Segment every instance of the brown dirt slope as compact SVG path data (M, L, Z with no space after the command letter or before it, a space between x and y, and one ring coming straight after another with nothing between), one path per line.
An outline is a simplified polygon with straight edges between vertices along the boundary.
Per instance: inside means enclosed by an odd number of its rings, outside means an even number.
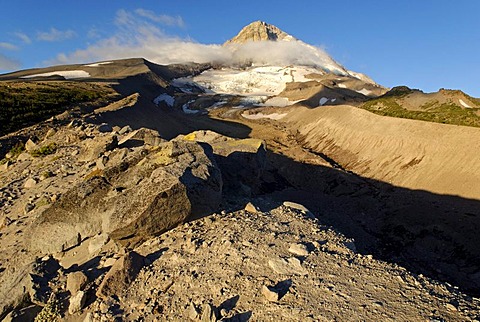
M291 111L287 119L297 128L308 148L325 154L337 161L344 168L363 176L383 181L398 186L413 189L420 189L441 194L457 195L480 200L480 143L477 139L480 134L480 130L474 128L379 116L351 106L338 106L313 109L299 108Z

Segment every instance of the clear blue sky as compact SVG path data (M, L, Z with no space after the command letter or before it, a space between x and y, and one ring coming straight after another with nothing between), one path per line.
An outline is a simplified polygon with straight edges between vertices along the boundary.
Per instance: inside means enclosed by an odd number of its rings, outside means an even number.
M480 98L480 0L415 0L393 1L386 0L300 1L253 1L247 0L239 1L181 0L134 1L120 0L113 1L19 0L0 0L2 16L0 23L0 72L43 66L69 56L76 51L105 42L112 37L136 37L127 20L120 26L119 21L122 16L135 15L137 29L147 26L153 26L163 35L210 44L219 44L232 37L245 25L256 20L263 20L310 44L322 47L336 60L349 69L367 74L377 82L386 86L405 85L427 91L435 91L442 87L459 89ZM149 23L142 26L141 19Z

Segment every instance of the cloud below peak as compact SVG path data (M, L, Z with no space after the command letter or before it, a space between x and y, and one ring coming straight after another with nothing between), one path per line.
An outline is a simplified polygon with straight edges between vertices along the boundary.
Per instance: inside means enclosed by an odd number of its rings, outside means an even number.
M86 48L67 53L61 53L53 60L46 62L48 64L86 63L105 60L141 57L158 64L167 64L192 62L199 63L213 62L227 64L241 64L247 62L266 64L290 65L294 64L301 65L318 66L341 74L346 71L332 59L324 50L299 41L259 42L254 42L224 46L217 44L203 44L165 34L163 30L159 28L158 24L180 26L184 25L182 18L156 14L152 11L141 9L137 9L131 12L124 10L117 11L114 22L116 29L111 37L100 39Z

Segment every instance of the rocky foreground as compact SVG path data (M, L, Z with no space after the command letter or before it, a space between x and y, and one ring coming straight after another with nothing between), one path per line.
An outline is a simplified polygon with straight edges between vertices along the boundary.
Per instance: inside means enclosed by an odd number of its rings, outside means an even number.
M0 316L5 321L50 321L54 319L69 321L324 321L336 320L473 321L480 317L479 300L465 295L452 286L410 272L399 266L377 260L370 255L357 253L355 241L328 227L304 206L285 200L279 203L265 193L267 161L265 142L255 139L235 140L210 131L199 131L167 141L154 130L112 127L107 124L95 125L87 119L74 119L66 123L52 121L22 133L30 138L25 145L7 154L0 171L0 285Z

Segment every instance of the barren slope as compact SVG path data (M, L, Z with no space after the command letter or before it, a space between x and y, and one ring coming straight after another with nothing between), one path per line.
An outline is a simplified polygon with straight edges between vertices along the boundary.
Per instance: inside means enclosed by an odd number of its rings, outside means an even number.
M306 146L312 150L326 154L337 162L344 168L366 177L377 179L397 186L414 189L420 189L441 194L457 195L480 200L480 143L478 139L480 135L480 129L474 128L379 116L351 106L336 106L313 109L298 108L290 112L287 118L298 130L303 137Z

